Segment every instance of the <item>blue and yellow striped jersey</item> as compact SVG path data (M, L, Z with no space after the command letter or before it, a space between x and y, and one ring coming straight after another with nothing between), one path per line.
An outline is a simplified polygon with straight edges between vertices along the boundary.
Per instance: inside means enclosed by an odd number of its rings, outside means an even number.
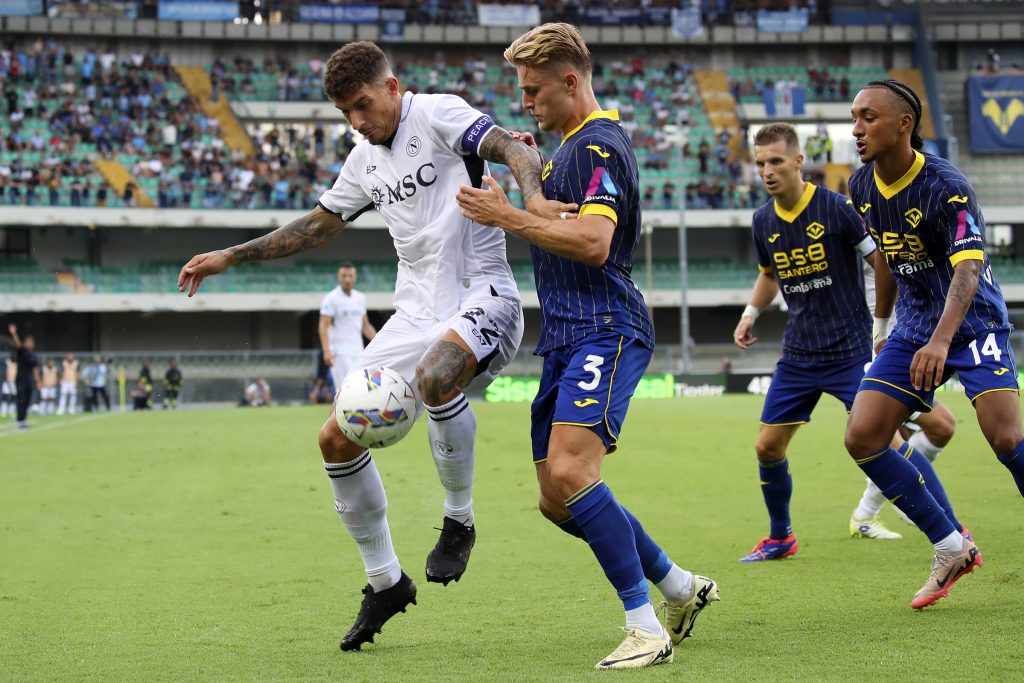
M985 225L972 188L961 172L947 160L917 152L915 162L903 177L888 186L875 174L872 162L855 171L849 182L851 195L898 282L898 293L895 313L897 322L892 335L918 345L924 345L930 340L943 311L955 264L968 259L982 261L978 292L952 342L956 344L970 341L986 330L1008 327L1009 322L1003 294L993 275L985 251Z
M580 217L595 214L606 216L616 223L608 258L602 266L595 267L548 252L535 246L531 247L541 311L542 330L536 353L542 356L552 350L575 344L597 330L614 330L653 349L654 330L645 301L631 277L633 254L640 240L641 213L637 163L627 134L619 124L617 111L595 111L564 138L559 148L545 167L542 175L544 195L549 199L578 204Z
M853 359L870 353L871 320L865 299L861 259L874 251L875 247L851 201L835 192L807 183L802 197L791 210L785 210L773 199L755 211L753 219L753 237L760 270L774 276L790 311L783 337L783 359L808 362L827 362Z

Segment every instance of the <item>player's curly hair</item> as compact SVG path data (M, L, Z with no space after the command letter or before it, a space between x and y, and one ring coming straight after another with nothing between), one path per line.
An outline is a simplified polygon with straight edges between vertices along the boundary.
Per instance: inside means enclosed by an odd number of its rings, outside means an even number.
M794 127L788 123L780 122L774 122L761 127L754 136L754 146L765 146L781 140L785 142L788 148L799 151L800 148L798 135Z
M923 147L924 141L920 134L919 129L923 111L922 103L919 97L911 87L899 81L892 79L873 81L865 85L863 89L869 89L880 88L885 89L896 95L909 110L913 117L914 121L911 134L911 145L914 150L919 150Z
M363 85L380 83L392 74L386 55L377 45L368 41L359 41L346 44L331 55L325 65L323 79L323 91L330 100L340 100L346 98Z
M591 54L582 36L576 27L566 23L546 23L535 28L516 39L504 52L504 58L510 63L517 66L522 65L531 68L544 68L550 64L565 63L579 70L582 75L589 76L592 70Z

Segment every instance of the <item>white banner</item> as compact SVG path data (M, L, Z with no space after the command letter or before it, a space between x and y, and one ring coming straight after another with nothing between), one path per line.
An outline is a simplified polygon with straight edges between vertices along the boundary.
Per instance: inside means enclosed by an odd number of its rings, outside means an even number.
M478 9L479 25L484 26L535 26L541 24L539 8L535 5L511 5L479 4Z

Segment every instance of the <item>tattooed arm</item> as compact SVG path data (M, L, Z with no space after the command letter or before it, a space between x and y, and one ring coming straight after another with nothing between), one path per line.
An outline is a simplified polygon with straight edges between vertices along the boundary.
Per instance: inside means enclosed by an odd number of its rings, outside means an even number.
M576 205L546 200L542 192L541 177L543 166L543 161L540 151L519 139L515 139L510 133L499 126L494 126L480 144L477 154L486 161L508 165L520 188L527 210L538 216L552 220L560 217L560 214L576 211Z
M312 249L326 243L347 225L340 217L317 206L311 213L259 238L226 249L193 256L180 272L178 282L179 291L188 290L188 297L193 296L204 278L222 272L232 265L250 261L276 259Z
M979 274L984 262L977 260L962 260L954 266L954 273L947 294L944 309L939 321L928 343L915 354L910 370L912 385L917 389L929 390L941 383L949 347L953 337L965 318L967 312L973 302L979 286Z

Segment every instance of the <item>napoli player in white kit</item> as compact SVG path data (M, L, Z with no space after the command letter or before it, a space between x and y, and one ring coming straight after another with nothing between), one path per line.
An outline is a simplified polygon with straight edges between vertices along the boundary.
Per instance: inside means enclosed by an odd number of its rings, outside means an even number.
M329 368L335 393L340 387L345 377L352 368L364 348L363 337L372 340L376 335L376 330L369 321L365 294L354 288L357 278L356 266L350 262L343 262L337 272L338 285L325 296L321 304L318 331L325 365Z
M386 366L412 378L429 415L428 436L445 496L443 529L439 541L426 560L427 580L445 584L463 575L475 537L471 492L476 420L462 389L472 382L489 383L516 353L523 333L522 310L516 285L506 259L504 234L463 217L453 198L462 184L481 187L488 160L509 165L530 210L554 217L576 206L545 200L541 189L541 156L457 96L403 93L382 51L370 42L355 42L336 51L324 66L324 91L354 129L364 137L347 158L333 187L323 194L310 214L248 243L192 257L179 274L179 289L193 296L203 279L237 263L283 257L323 245L366 210L376 208L385 220L399 257L394 303L396 311L356 361L359 367ZM359 548L369 580L356 622L341 641L341 650L353 650L372 640L388 619L415 602L416 588L395 555L386 516L387 498L371 453L345 439L338 427L333 406L318 439L340 518Z

